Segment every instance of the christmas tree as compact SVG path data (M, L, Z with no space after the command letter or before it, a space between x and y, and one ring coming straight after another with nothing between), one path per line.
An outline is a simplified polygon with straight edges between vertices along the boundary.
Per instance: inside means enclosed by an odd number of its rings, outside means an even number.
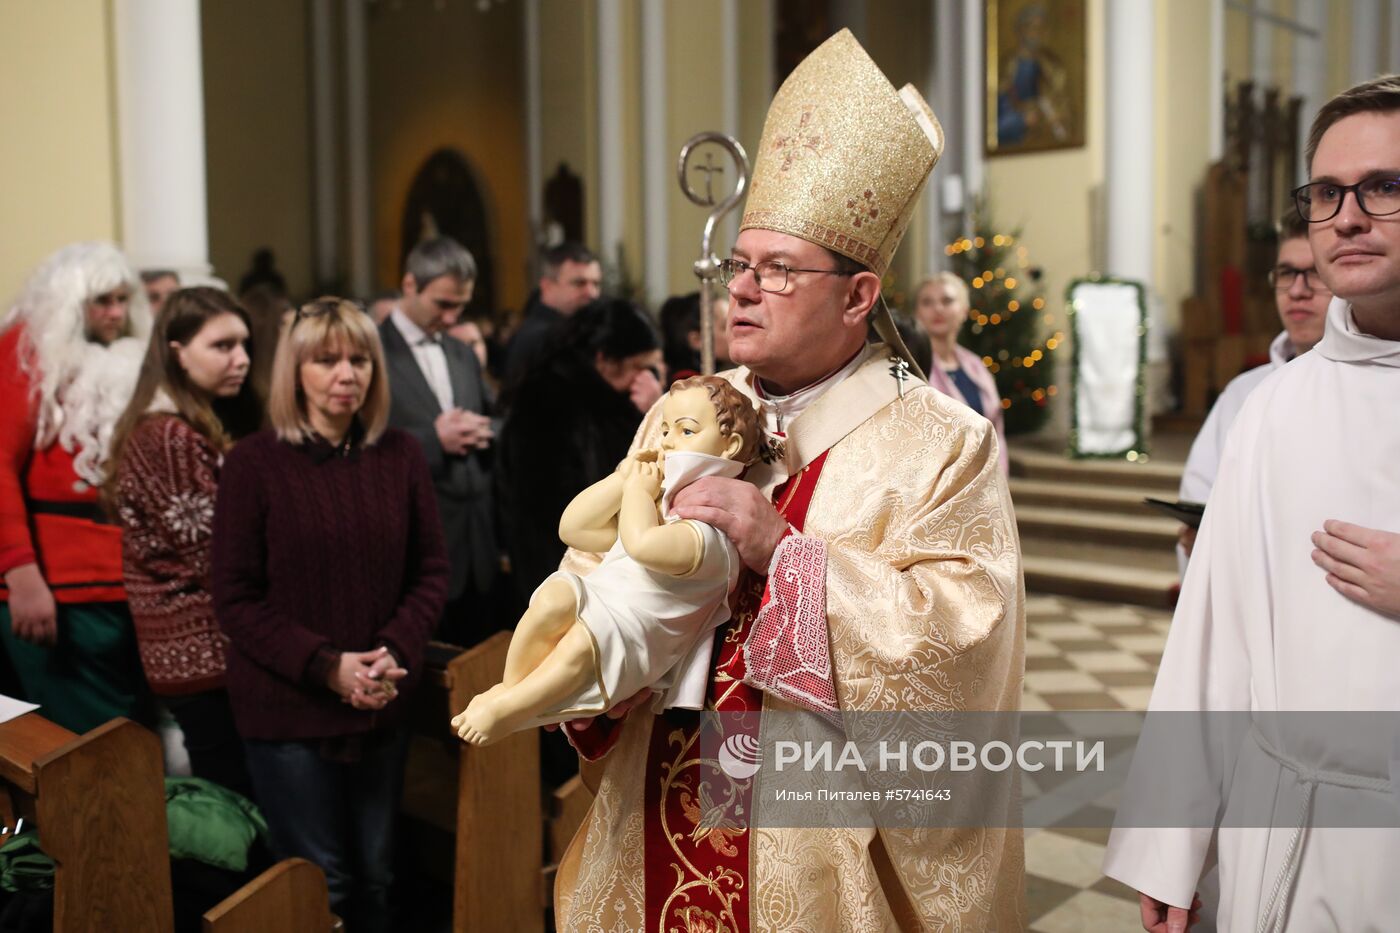
M951 270L969 285L970 312L958 341L979 355L994 376L1000 394L1007 434L1026 433L1042 427L1048 415L1049 400L1057 395L1052 354L1065 340L1039 286L1040 270L1030 265L1026 248L1018 243L1018 231L1008 234L993 232L979 214L974 220L975 234L954 240L944 250L951 259Z

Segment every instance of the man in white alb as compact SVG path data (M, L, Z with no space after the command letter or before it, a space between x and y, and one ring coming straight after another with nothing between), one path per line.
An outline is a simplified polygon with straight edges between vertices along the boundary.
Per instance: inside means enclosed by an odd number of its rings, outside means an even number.
M1314 817L1367 806L1390 810L1392 736L1377 735L1343 751L1344 734L1301 743L1269 713L1400 710L1400 678L1395 674L1400 632L1396 619L1337 591L1313 564L1310 537L1329 520L1400 530L1400 421L1393 412L1400 393L1400 77L1389 76L1352 88L1325 104L1313 124L1307 148L1310 182L1295 193L1320 274L1334 293L1324 336L1314 350L1266 378L1248 399L1226 444L1217 480L1183 588L1152 698L1150 711L1238 711L1254 724L1236 750L1234 785L1222 784L1220 806L1240 805L1244 773L1250 775L1247 794L1276 801L1284 816L1272 826L1144 828L1119 825L1110 838L1104 872L1141 892L1143 926L1154 933L1185 930L1192 896L1214 841L1222 880L1218 921L1225 930L1362 931L1396 929L1393 883L1400 872L1400 828L1339 828ZM1124 797L1125 809L1153 794L1171 795L1160 774L1136 765ZM1188 762L1208 750L1184 745L1170 753Z

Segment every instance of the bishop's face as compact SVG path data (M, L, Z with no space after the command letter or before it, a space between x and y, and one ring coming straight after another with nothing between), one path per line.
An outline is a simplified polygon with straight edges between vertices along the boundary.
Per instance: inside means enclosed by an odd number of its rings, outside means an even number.
M784 394L805 387L838 368L858 350L864 339L866 310L853 317L850 311L852 277L834 274L836 262L831 253L811 242L786 234L751 228L740 232L730 256L751 266L770 261L780 262L793 270L821 270L816 272L788 272L786 287L780 292L762 291L752 271L737 275L729 285L730 301L728 318L729 358L735 363L747 366L775 392Z

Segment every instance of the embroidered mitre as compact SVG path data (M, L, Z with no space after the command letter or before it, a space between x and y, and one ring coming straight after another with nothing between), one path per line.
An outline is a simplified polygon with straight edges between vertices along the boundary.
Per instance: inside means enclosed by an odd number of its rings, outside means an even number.
M797 236L851 258L882 277L913 216L915 205L943 149L944 135L934 114L912 84L897 91L848 29L831 36L796 67L780 88L768 110L740 229L761 228Z

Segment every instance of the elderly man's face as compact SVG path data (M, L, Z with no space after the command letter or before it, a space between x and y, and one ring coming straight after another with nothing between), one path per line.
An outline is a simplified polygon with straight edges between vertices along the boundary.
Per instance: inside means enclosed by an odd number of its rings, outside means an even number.
M746 229L740 234L730 256L751 266L770 261L781 262L790 269L821 270L817 272L789 271L786 288L780 292L762 291L752 271L735 276L729 287L731 297L728 320L729 357L733 362L747 366L777 391L793 391L807 385L838 367L862 344L865 328L864 314L850 315L851 276L824 273L836 271L836 259L825 249L798 237L761 229Z
M1309 235L1313 255L1323 279L1337 295L1360 307L1384 309L1386 314L1400 315L1400 213L1376 218L1366 214L1357 203L1354 192L1346 192L1336 217L1324 222L1310 224ZM1311 181L1351 185L1381 174L1400 178L1400 111L1359 113L1343 118L1325 132L1314 155Z
M91 297L85 305L85 315L86 333L89 340L105 345L110 344L121 336L126 326L131 298L131 291L128 285L122 285L110 291Z

